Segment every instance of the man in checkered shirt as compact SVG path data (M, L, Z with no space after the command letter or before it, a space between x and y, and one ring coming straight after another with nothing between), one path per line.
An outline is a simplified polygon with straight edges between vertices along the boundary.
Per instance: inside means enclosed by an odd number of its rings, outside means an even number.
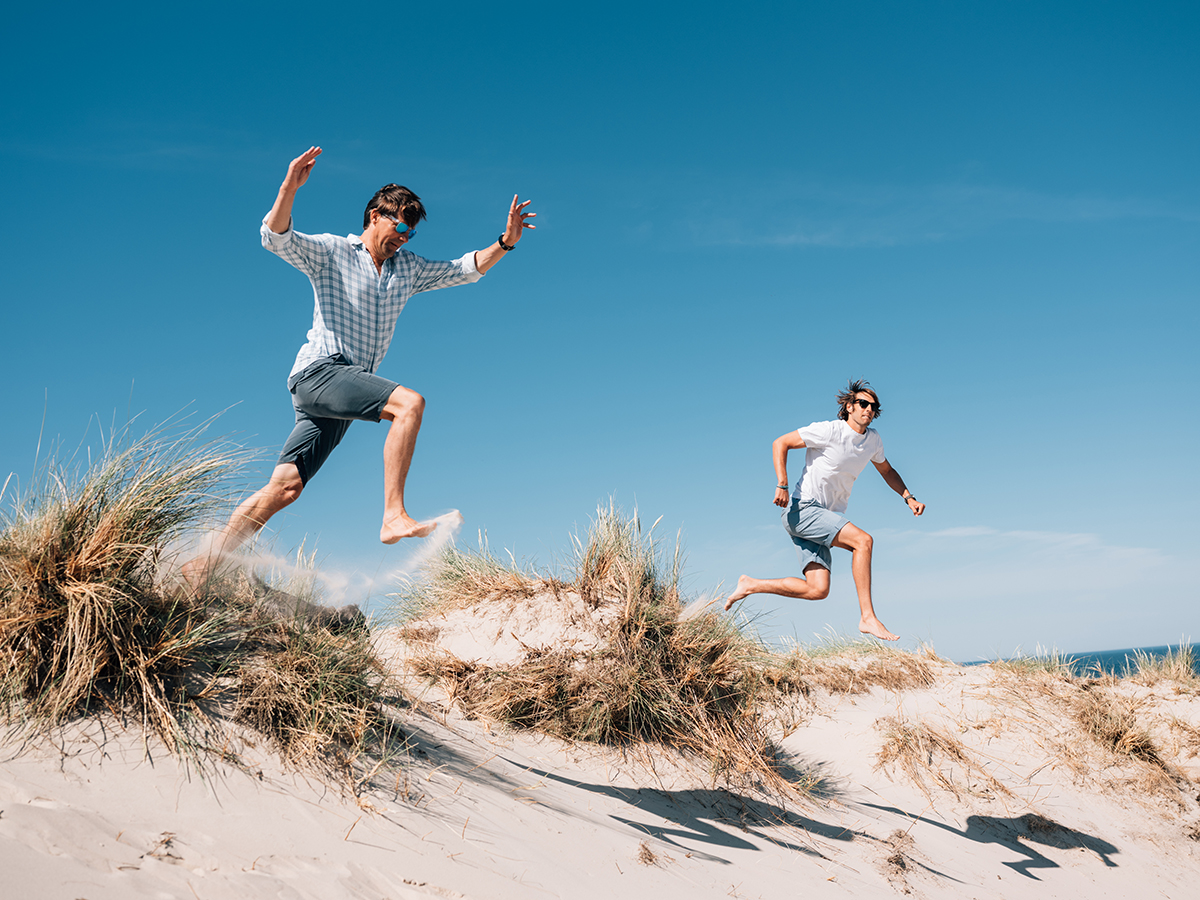
M313 147L292 161L272 208L262 222L262 245L309 276L315 295L314 321L306 344L300 349L288 380L297 422L268 483L238 507L205 556L184 567L190 578L202 577L214 560L255 534L274 514L296 500L355 419L391 422L384 449L385 507L380 539L387 544L432 533L437 523L415 521L404 508L404 487L424 409L424 398L415 391L374 375L390 344L398 316L413 293L475 282L517 244L535 213L524 212L529 202L511 202L505 232L489 247L449 262L425 260L404 248L426 212L418 196L395 183L383 187L366 206L362 236L308 235L292 230L291 214L295 193L306 181L322 148Z

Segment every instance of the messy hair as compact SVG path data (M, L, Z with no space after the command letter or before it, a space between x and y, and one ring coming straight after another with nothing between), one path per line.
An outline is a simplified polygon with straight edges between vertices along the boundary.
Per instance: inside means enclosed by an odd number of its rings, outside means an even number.
M869 381L859 379L849 381L846 390L837 394L837 401L839 405L838 418L842 420L848 420L849 414L846 406L855 400L857 394L861 392L867 393L875 400L876 410L873 420L877 420L882 414L882 408L877 394L870 386Z
M363 228L370 226L370 214L372 209L378 209L380 213L402 220L410 227L415 227L419 221L426 218L426 211L419 197L406 187L392 183L386 185L377 191L368 204L364 212Z

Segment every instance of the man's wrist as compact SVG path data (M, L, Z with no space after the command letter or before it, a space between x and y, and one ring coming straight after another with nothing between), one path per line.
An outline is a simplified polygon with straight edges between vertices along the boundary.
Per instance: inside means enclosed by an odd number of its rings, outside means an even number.
M498 237L497 242L501 249L506 252L514 250L516 245L516 239L514 239L512 244L505 243L505 235L502 234Z

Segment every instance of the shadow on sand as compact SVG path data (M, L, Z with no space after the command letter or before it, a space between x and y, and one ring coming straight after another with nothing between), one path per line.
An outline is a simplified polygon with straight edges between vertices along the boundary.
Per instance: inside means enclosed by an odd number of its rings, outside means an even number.
M613 819L658 840L710 861L729 863L726 859L700 852L683 842L706 844L711 848L759 850L752 838L800 853L824 859L829 858L810 843L800 843L775 829L795 829L806 838L848 842L859 839L877 840L862 832L808 818L768 801L720 789L670 791L650 788L623 788L580 781L537 768L525 768L528 772L545 779L593 793L617 799L671 825L651 824L615 815Z
M1080 832L1033 813L1017 817L1003 817L972 815L966 819L966 827L961 829L921 816L916 816L894 807L865 803L864 806L884 811L945 830L977 843L995 843L1019 854L1025 859L1003 862L1004 865L1033 880L1040 880L1030 869L1057 869L1060 865L1038 851L1032 844L1059 849L1084 849L1096 854L1107 867L1118 867L1110 857L1120 852L1116 846L1100 838Z

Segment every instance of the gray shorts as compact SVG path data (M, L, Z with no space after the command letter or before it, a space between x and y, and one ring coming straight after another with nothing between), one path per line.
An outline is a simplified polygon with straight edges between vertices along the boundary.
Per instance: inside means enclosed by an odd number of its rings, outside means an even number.
M288 387L292 394L296 423L281 452L278 464L292 463L296 465L303 483L307 485L340 441L353 420L380 421L381 414L391 394L399 384L366 372L363 367L351 364L340 353L317 361L288 378Z
M849 523L848 519L838 513L832 512L814 501L801 501L793 496L789 506L782 516L784 527L794 544L803 570L811 563L816 563L830 571L832 561L830 549L839 531Z

